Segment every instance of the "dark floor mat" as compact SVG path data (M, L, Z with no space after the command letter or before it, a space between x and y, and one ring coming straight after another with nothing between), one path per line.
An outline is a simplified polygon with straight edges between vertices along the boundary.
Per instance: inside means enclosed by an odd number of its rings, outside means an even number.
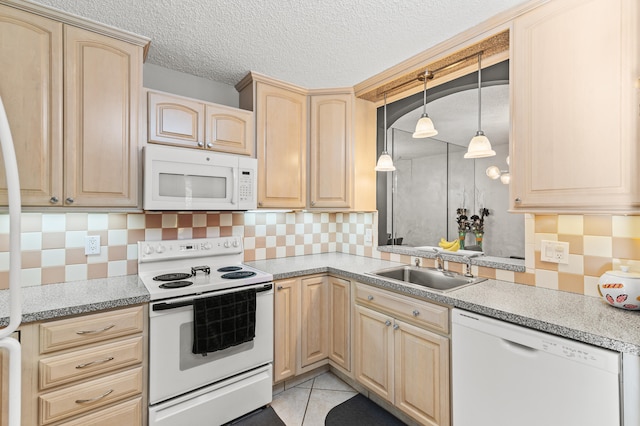
M278 416L271 406L265 407L248 414L239 419L227 424L227 426L286 426L285 424Z
M356 426L360 425L365 426L404 426L404 423L366 397L361 394L359 394L337 406L330 410L325 419L325 426Z

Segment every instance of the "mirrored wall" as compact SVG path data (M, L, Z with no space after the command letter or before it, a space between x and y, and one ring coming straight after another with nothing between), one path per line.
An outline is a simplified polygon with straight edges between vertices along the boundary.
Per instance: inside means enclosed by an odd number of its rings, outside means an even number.
M410 247L437 246L441 237L451 240L459 237L460 214L482 217L482 242L476 241L476 232L463 232L467 248L480 249L489 256L522 258L524 254L524 218L522 214L508 214L509 198L508 185L488 177L485 170L490 166L497 166L503 173L508 171L509 114L508 61L483 69L482 110L482 128L491 141L496 156L478 159L463 159L469 141L477 130L478 120L477 74L466 76L429 90L427 110L439 133L432 138L414 139L411 134L422 111L422 93L387 105L387 143L397 171L378 174L379 245L395 244ZM378 124L383 122L381 107L378 112ZM379 126L379 143L381 139L383 127Z

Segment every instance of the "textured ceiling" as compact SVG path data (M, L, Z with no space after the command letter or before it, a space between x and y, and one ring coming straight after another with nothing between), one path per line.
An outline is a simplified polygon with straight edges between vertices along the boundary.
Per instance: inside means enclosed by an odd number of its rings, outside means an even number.
M33 1L151 38L151 45L147 62L234 86L250 70L308 88L319 88L352 86L481 22L524 1L515 0L240 0L40 0Z

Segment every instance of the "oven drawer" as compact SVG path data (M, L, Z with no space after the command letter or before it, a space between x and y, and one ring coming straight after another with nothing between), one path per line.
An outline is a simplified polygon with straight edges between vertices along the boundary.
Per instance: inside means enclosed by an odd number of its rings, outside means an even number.
M71 416L76 415L140 394L143 388L142 367L133 369L98 379L40 395L39 399L39 424L44 425L59 421Z
M96 412L68 422L63 423L59 426L88 426L86 425L97 426L134 425L142 425L142 398L136 398Z
M87 378L121 368L141 363L143 356L143 341L141 336L126 340L102 345L42 359L39 362L39 388L42 390L70 382Z
M440 333L448 334L449 330L449 308L409 297L382 290L360 283L356 283L356 303L384 311L400 319L406 320L419 326L426 327Z
M108 339L135 333L143 332L143 306L122 309L61 320L48 322L40 325L40 353L46 353L90 343L95 343Z

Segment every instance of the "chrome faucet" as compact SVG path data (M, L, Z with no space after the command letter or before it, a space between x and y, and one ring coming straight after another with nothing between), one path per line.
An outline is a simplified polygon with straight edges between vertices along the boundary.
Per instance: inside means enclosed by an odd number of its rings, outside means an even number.
M435 253L435 265L437 270L440 271L445 271L444 265L444 260L442 254L436 249L434 249Z
M468 256L464 256L463 259L464 260L466 264L465 267L465 271L464 276L467 277L472 278L473 276L471 270L472 266L471 265L471 258Z

